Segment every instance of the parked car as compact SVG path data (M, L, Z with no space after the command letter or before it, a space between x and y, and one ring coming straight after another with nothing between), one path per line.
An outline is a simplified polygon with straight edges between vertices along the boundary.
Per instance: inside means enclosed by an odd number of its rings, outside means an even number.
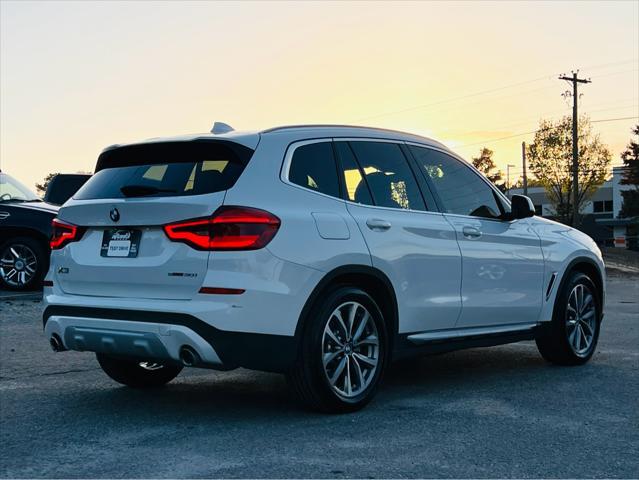
M246 368L285 373L301 399L315 409L332 412L352 411L364 406L374 395L389 362L422 354L535 339L543 358L560 365L582 365L593 356L600 330L605 295L604 267L600 251L589 237L567 226L535 216L532 202L522 195L508 199L471 166L439 142L411 134L372 128L337 126L291 126L250 133L225 132L153 140L105 149L98 158L95 175L59 211L52 240L52 264L45 283L44 330L54 350L94 351L103 370L115 381L134 387L154 387L170 382L185 366L218 369Z
M72 197L75 192L92 176L89 174L57 174L52 178L47 187L44 197L45 202L58 206L64 204L68 199Z
M51 224L59 208L42 201L29 189L18 181L7 174L0 172L0 287L12 290L27 290L40 287L44 276L49 266L49 238L51 234Z

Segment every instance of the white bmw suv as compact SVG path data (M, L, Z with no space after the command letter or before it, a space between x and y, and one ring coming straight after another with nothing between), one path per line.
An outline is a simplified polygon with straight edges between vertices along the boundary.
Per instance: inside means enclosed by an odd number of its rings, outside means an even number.
M343 126L290 126L243 134L218 126L217 133L159 139L109 147L98 158L95 174L59 211L51 241L51 266L45 281L44 330L54 350L94 351L103 370L115 381L134 387L155 387L171 381L185 366L225 370L239 367L285 373L301 399L315 409L335 412L354 411L372 399L389 362L414 355L535 339L542 356L553 364L582 365L592 357L598 339L605 295L604 265L599 249L589 237L565 225L534 216L534 207L528 197L514 196L510 201L475 169L438 142L415 135L379 129Z

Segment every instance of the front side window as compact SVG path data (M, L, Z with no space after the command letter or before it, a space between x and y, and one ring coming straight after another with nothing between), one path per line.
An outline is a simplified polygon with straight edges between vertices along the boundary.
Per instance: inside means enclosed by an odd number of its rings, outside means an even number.
M354 141L349 143L366 177L366 183L370 189L375 205L385 207L401 209L426 210L418 185L410 167L399 145L393 143L369 141Z
M438 194L443 204L444 212L455 214L488 218L500 218L502 212L495 193L485 181L470 168L451 156L439 151L423 147L409 146L419 165L430 180Z
M288 177L290 182L312 190L332 196L339 197L339 186L336 165L330 140L325 142L313 143L299 146L295 149L291 160Z

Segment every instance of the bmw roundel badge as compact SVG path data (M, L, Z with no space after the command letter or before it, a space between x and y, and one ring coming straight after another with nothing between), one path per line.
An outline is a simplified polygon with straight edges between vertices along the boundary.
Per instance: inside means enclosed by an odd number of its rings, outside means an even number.
M113 222L118 222L120 218L120 214L117 208L112 208L110 212L110 217Z

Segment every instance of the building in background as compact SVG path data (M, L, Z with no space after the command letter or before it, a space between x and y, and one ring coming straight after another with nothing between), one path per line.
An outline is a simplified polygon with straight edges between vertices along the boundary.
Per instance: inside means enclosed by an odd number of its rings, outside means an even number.
M639 218L619 218L619 213L621 209L623 200L621 192L635 187L620 184L625 166L613 167L613 174L611 179L607 181L599 188L590 201L586 203L582 211L582 222L579 228L590 236L601 246L625 247L638 249L638 238ZM529 187L528 194L535 206L536 214L548 218L553 218L553 207L543 187ZM509 189L508 196L524 193L522 188Z

